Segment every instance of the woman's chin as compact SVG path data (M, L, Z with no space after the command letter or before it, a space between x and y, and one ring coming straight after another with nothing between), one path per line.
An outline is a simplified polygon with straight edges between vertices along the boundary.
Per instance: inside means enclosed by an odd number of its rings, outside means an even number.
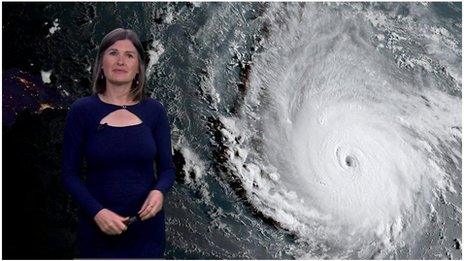
M131 79L124 79L117 77L113 78L108 78L107 81L113 85L129 85L133 82L132 81Z

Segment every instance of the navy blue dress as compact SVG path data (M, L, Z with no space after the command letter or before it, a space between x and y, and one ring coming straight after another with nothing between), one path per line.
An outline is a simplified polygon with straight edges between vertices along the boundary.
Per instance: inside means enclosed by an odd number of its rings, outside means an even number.
M80 257L89 258L163 258L165 248L165 214L163 208L156 216L144 221L138 221L130 225L127 230L120 235L108 235L102 232L94 220L94 216L102 209L106 208L122 216L136 216L150 191L155 189L161 191L165 197L172 186L175 178L175 168L172 160L171 141L169 123L165 110L161 103L150 97L135 104L124 107L104 102L95 94L77 100L72 104L67 116L64 135L62 162L62 181L65 188L79 205L79 217L77 237L77 244ZM143 123L121 127L100 124L101 118L118 109L126 109L138 117ZM81 175L81 165L84 158L87 163L87 173Z

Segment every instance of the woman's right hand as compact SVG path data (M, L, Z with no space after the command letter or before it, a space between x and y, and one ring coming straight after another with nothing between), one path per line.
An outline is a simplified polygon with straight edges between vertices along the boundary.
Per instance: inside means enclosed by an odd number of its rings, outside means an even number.
M123 222L129 219L129 217L122 217L114 212L105 208L104 208L97 213L94 218L95 221L101 230L105 233L109 235L118 235L127 230L127 227Z

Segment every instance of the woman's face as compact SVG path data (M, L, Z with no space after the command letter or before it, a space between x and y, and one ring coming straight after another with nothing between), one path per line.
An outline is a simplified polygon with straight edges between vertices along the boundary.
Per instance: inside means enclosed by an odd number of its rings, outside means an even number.
M139 73L139 55L135 47L129 39L125 39L117 41L112 45L104 51L102 62L102 68L107 81L111 82L111 83L120 85L123 84L131 83L135 77L136 74Z

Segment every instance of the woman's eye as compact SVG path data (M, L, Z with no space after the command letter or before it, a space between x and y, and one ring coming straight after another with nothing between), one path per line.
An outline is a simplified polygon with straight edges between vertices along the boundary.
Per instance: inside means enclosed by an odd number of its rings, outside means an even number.
M118 53L116 52L110 52L110 55L116 55Z

